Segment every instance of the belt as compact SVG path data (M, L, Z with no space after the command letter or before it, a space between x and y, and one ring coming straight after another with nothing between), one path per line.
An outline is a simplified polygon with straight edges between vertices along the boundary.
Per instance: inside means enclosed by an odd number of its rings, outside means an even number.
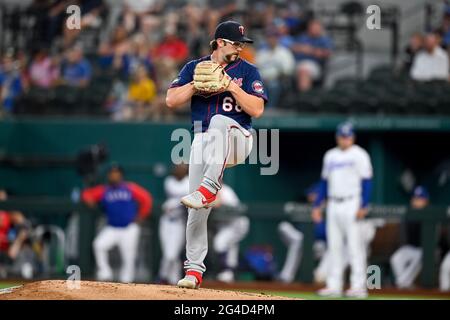
M348 196L346 197L331 197L329 198L331 201L339 203L351 200L352 199L356 197L354 196Z

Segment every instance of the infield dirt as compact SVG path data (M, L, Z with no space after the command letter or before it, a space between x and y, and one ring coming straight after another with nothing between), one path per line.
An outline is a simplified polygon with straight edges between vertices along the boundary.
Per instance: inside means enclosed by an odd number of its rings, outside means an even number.
M71 289L64 280L47 280L35 282L25 284L21 286L1 291L0 300L271 300L275 299L280 300L291 300L291 299L283 297L252 293L240 292L232 290L199 289L195 290L178 288L174 286L149 284L129 284L89 281L80 281L80 289Z

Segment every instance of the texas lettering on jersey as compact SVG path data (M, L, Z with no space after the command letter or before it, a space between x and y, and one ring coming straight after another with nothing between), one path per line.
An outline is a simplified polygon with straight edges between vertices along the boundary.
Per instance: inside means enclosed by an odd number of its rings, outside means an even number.
M247 130L251 128L251 118L237 103L233 96L230 92L222 92L205 96L199 95L194 95L191 100L191 117L192 123L201 121L203 132L207 130L211 117L216 114L220 114L225 115L233 119ZM225 71L233 80L237 84L247 93L261 98L267 101L267 95L260 75L256 67L248 62L240 58L225 67ZM202 58L188 62L182 69L176 79L171 83L170 88L182 86L193 81L193 77L195 66L202 61L211 60L210 55Z

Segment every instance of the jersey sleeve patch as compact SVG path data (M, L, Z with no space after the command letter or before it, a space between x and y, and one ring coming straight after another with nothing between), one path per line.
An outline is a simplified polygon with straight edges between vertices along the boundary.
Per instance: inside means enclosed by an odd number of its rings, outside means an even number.
M261 95L264 94L264 87L262 82L258 80L256 80L252 82L252 90L256 93Z

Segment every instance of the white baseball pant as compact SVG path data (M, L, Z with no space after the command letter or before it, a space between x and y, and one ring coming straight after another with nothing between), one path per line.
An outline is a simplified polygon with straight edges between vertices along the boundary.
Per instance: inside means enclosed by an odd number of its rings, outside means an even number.
M339 291L343 291L343 275L345 263L345 247L347 249L351 271L350 281L351 289L358 290L366 290L367 274L366 276L367 262L366 248L362 233L362 222L357 219L356 214L360 206L360 199L356 196L348 200L340 202L329 199L327 206L327 223L326 227L327 233L327 239L330 263L330 267L328 271L326 283L328 288Z
M292 282L294 279L302 258L302 251L303 233L288 222L281 222L278 227L278 230L284 243L288 246L288 252L281 272L280 273L280 280L287 282ZM329 251L326 247L325 241L321 240L316 240L314 243L314 250L316 258L320 258L319 264L314 271L314 278L316 282L325 282L330 266L330 256ZM375 235L376 229L375 225L370 220L364 220L360 222L362 234L362 240L364 243L366 250L366 254ZM344 271L350 261L349 259L348 248L345 246L343 251L344 257L342 261Z
M203 185L215 194L221 187L224 169L238 164L244 162L250 153L252 148L253 137L250 132L242 127L234 120L223 115L217 114L212 117L209 126L208 131L200 133L195 133L191 148L189 167L189 191L193 192ZM186 231L186 259L184 266L186 271L192 270L201 273L205 272L206 268L204 262L208 249L207 226L207 220L212 208L203 208L201 209L189 209ZM223 159L219 159L220 155L223 155Z
M287 282L292 282L294 279L300 263L302 255L302 251L303 233L297 229L289 222L283 221L278 226L278 231L284 244L288 247L286 258L282 269L279 275L280 280Z
M369 220L363 220L359 222L360 232L365 249L366 259L369 254L370 245L375 236L376 232L376 227L373 221ZM328 248L323 254L317 267L314 272L314 277L316 282L323 282L326 278L328 272L332 266L330 260L330 256ZM350 263L350 259L349 250L346 243L343 252L344 252L343 261L343 270L345 270Z
M100 232L94 240L93 245L97 268L97 279L104 281L108 281L113 280L113 273L108 260L108 252L114 247L118 245L122 261L122 264L120 272L119 280L124 283L133 282L135 277L135 265L138 247L140 231L140 227L135 223L131 223L126 227L122 228L109 226L105 226Z
M248 233L250 221L249 221L248 217L243 216L241 217L235 217L232 221L221 226L219 226L219 230L214 238L213 245L215 251L219 254L226 254L226 266L233 269L238 266L239 250L239 244Z
M171 217L167 215L162 215L159 224L159 236L162 252L162 257L160 265L159 277L166 280L171 284L176 284L180 278L182 269L182 261L180 260L180 256L183 246L185 243L185 219L182 217Z
M445 256L440 266L439 281L439 286L441 291L450 291L450 252L448 252Z
M390 260L391 267L394 274L395 280L397 287L402 288L407 288L411 286L416 278L420 272L422 267L422 256L423 252L421 248L410 245L404 245L395 251Z

